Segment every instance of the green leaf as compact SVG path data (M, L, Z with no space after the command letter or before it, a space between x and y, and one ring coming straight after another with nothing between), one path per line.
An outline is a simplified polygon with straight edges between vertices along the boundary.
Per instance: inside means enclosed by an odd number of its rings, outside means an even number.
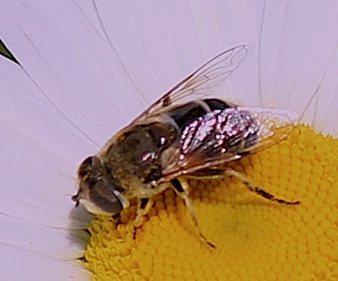
M1 55L9 59L18 64L21 64L18 61L9 50L5 45L1 39L0 40L0 55Z

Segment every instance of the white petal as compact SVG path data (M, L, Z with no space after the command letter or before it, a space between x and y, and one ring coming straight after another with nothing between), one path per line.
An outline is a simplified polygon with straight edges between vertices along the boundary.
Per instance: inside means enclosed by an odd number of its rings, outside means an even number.
M15 245L21 249L23 249L53 258L57 258L64 261L73 260L82 256L84 247L88 241L88 237L81 231L75 231L71 232L67 229L60 229L47 226L41 226L34 223L28 223L22 220L1 214L0 213L0 218L2 225L0 232L0 244Z
M262 105L269 106L276 105L280 107L292 109L301 114L306 111L303 121L312 124L316 129L328 132L328 127L324 127L323 114L328 108L328 101L337 96L336 89L336 79L329 78L330 72L338 73L337 52L338 36L336 32L338 21L338 6L336 2L324 1L274 1L265 6L262 30L260 51L261 59L261 89ZM338 129L337 125L332 123L327 115L326 121L335 126L330 128L332 132ZM327 91L322 88L328 83L332 88ZM307 108L307 102L314 97L311 107Z
M20 280L31 281L42 281L49 280L47 281L74 280L89 280L90 273L86 272L80 264L75 262L63 261L39 254L14 246L0 243L1 251L2 254L0 258L1 265L0 278L4 281Z
M42 92L36 91L38 95L46 95L61 112L78 127L97 142L101 144L110 137L111 133L129 121L131 116L135 115L140 109L141 102L138 103L136 99L141 97L132 84L126 79L120 79L128 75L120 65L118 56L112 52L110 47L93 26L81 9L73 1L41 2L30 2L29 6L25 1L6 2L0 12L2 18L6 24L6 29L2 30L4 40L32 78L36 81ZM102 126L110 126L103 129ZM59 115L60 119L65 117ZM128 111L123 110L128 107Z
M2 121L1 123L0 140L1 147L0 154L2 160L1 165L2 182L6 196L0 196L0 209L3 213L34 223L56 227L66 228L70 223L67 218L66 214L70 212L75 204L69 199L76 189L75 184L75 172L76 164L68 161L41 143L26 135L17 129Z

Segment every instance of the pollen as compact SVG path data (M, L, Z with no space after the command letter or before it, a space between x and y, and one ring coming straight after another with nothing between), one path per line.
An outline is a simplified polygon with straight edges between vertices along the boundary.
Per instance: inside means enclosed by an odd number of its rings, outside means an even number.
M226 176L222 179L190 180L190 195L201 231L207 239L215 245L214 249L200 238L183 201L170 189L154 198L154 203L142 226L133 231L132 222L137 207L133 206L123 211L120 224L116 225L111 217L98 216L88 228L91 238L82 260L87 268L92 272L92 279L97 281L114 280L301 280L338 280L338 140L316 133L308 127L301 125L295 128L286 139L268 149L249 155L229 164L226 168L238 171L249 180L250 184L286 201L300 201L299 205L288 205L272 201L250 191L242 181L236 178Z

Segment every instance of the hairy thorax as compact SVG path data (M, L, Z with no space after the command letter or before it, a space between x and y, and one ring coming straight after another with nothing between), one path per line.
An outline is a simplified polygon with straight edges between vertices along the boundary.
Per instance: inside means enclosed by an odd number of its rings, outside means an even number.
M139 125L127 131L123 132L113 139L111 145L107 146L106 151L101 155L107 169L107 175L119 182L122 190L128 197L128 191L134 193L141 190L145 193L156 185L157 181L162 177L163 153L177 138L177 133L175 127L167 124L155 122L145 125Z

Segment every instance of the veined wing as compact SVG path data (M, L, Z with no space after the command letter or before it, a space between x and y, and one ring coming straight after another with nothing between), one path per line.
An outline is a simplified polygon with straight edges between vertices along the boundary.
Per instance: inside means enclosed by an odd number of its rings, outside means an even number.
M246 57L249 49L247 45L240 45L225 51L221 53L203 65L193 73L179 83L152 105L138 117L134 120L132 124L143 123L148 119L167 111L180 104L198 99L212 94L212 91L235 71Z
M163 182L184 175L191 175L202 170L215 168L220 165L240 158L244 155L265 149L277 143L286 137L292 131L297 119L297 114L287 110L249 107L235 107L216 112L211 112L204 117L193 121L183 129L181 136L179 151L163 169Z

